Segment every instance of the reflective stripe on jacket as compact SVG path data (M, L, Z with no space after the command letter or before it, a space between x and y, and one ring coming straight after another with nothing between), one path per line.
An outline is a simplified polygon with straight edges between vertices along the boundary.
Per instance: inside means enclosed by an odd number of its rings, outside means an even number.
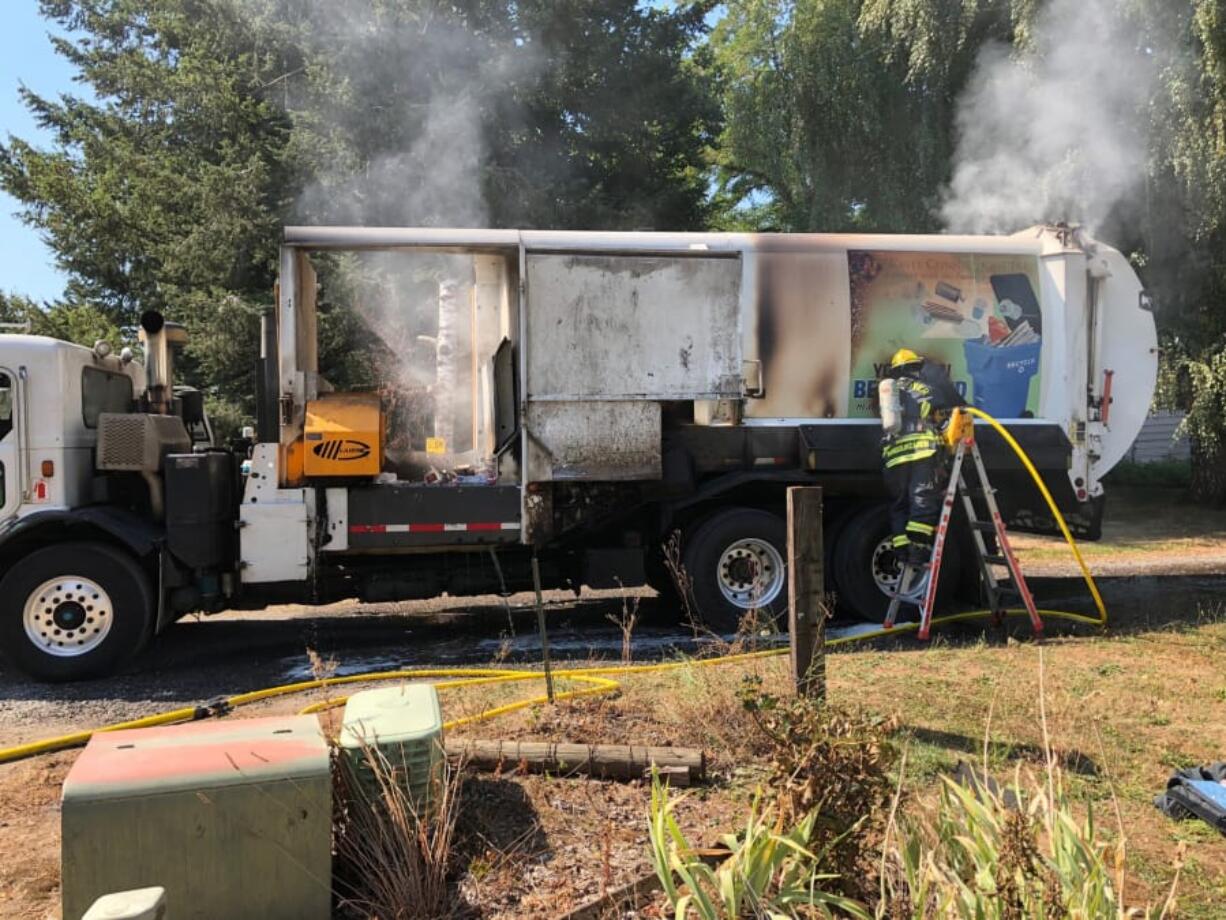
M903 463L918 461L933 456L939 448L939 438L934 431L924 431L916 433L903 435L892 440L883 447L883 459L888 469Z
M902 419L902 433L888 441L883 448L883 458L886 468L929 458L936 453L940 445L934 412L935 394L932 387L915 377L904 376L897 379L897 388Z

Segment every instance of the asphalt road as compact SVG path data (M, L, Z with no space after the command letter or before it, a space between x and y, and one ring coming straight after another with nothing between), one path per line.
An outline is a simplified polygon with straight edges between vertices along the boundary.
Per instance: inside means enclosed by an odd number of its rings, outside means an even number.
M341 674L429 665L513 664L540 661L532 595L522 593L505 604L500 597L444 598L392 605L340 604L325 608L281 607L259 612L231 612L211 617L191 617L172 627L123 673L107 679L64 685L34 683L8 668L0 669L0 744L10 744L113 722L312 676L311 649ZM634 658L643 661L697 649L693 632L677 623L648 590L639 593L587 592L578 599L565 592L551 592L546 598L551 647L557 660L620 659L623 634L614 621L637 606L640 621L633 632ZM1101 579L1115 630L1149 629L1223 615L1226 575L1145 575ZM1043 606L1092 612L1083 586L1077 578L1030 579ZM972 624L942 634L952 641L981 636L982 627ZM919 647L910 636L888 641L899 650ZM1025 623L1011 623L1009 629L1021 637L1029 632ZM1049 636L1066 627L1052 624Z

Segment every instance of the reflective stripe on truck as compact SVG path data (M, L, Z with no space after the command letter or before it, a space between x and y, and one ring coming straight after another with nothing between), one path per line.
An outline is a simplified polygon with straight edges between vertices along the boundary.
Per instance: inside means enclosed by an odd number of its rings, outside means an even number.
M349 527L349 533L354 534L411 533L476 532L507 531L519 531L521 524L517 522L429 523L381 524L354 524Z

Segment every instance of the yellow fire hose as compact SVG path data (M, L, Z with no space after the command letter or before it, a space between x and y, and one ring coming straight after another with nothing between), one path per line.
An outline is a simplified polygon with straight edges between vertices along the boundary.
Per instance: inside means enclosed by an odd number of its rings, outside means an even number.
M321 678L256 690L225 699L219 708L224 711L265 700L313 690L380 681L449 678L435 685L440 690L544 679L544 672L503 669L452 668L448 669L397 670ZM666 663L570 669L552 672L555 680L574 682L582 686L555 694L556 701L616 692L621 685L609 676L654 673L687 667L715 666L786 654L787 647L709 659L691 659ZM1039 613L1043 618L1059 618L1102 627L1107 623L1106 605L1057 505L1024 450L998 421L980 410L967 407L967 411L989 423L1011 447L1040 490L1076 560L1099 614L1095 616L1040 608ZM84 745L95 732L141 728L193 721L211 713L195 705L94 729L0 749L0 764ZM549 701L544 694L495 707L444 723L445 730L494 718ZM878 628L826 640L826 645L833 646L916 630L919 623L899 623L889 630ZM977 610L932 618L934 624L959 622L993 616L995 611ZM335 697L304 707L302 714L316 713L345 704L347 697ZM1025 615L1025 608L1010 608L1004 612L1008 616Z

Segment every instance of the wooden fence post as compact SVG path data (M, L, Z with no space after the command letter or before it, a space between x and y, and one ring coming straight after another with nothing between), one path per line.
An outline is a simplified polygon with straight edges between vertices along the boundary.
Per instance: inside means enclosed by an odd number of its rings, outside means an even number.
M550 650L544 610L538 557L534 547L531 564L534 586L538 627L541 642L542 656L548 703L553 704L555 699Z
M825 619L822 523L822 489L818 487L790 487L787 492L789 621L792 674L798 695L824 699L826 693L824 650Z

